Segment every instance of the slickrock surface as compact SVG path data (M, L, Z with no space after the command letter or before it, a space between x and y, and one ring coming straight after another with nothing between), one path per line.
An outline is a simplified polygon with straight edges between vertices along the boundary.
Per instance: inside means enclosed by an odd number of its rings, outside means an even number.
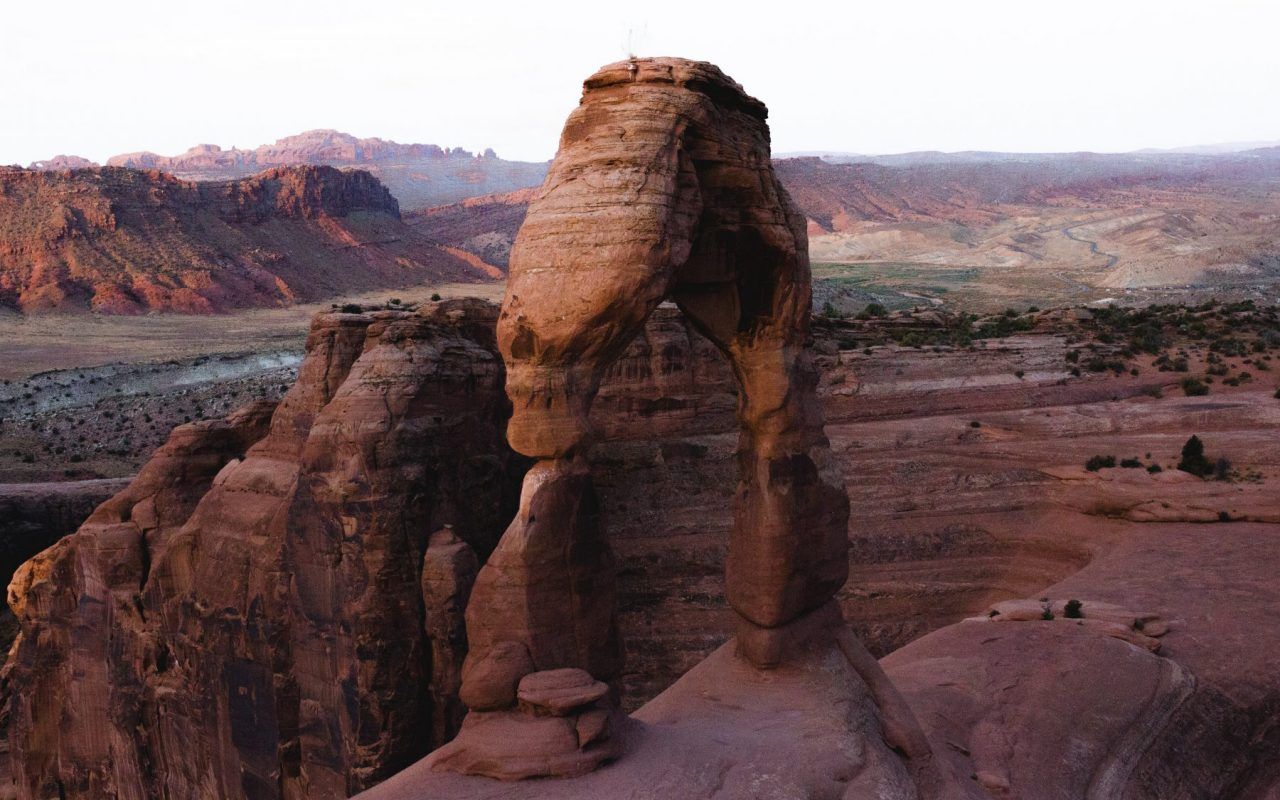
M721 647L621 726L623 752L618 760L587 775L543 781L501 782L433 771L433 759L422 761L360 796L361 800L465 800L481 797L496 800L555 797L561 800L640 800L644 798L744 798L782 800L793 798L902 799L930 796L910 789L911 778L900 761L877 736L866 736L881 725L866 699L867 685L842 652L829 646L799 651L787 665L762 672L735 655L732 643ZM984 797L970 790L959 790L952 798Z
M279 167L239 180L200 184L182 181L162 172L109 167L52 172L0 168L0 305L29 313L54 310L128 314L162 311L208 313L246 307L280 306L344 292L400 286L426 281L489 280L495 273L466 253L454 254L401 222L397 201L376 179L361 171L344 172L328 167Z
M459 669L458 595L467 570L459 541L427 534L450 523L458 538L486 556L512 509L519 471L500 439L507 408L492 332L493 306L455 300L414 312L321 315L313 327L298 381L275 410L255 406L226 420L181 426L126 491L102 506L79 532L24 565L10 588L22 633L6 667L4 719L11 769L19 797L135 797L168 794L192 798L345 797L406 765L452 733L457 703L431 683ZM432 565L424 592L423 560Z
M1090 616L1091 600L1083 601L1083 619L990 624L962 622L915 641L884 659L887 670L959 774L971 774L994 797L1264 798L1280 790L1280 745L1273 734L1280 717L1280 691L1275 682L1280 629L1268 623L1280 599L1274 575L1280 567L1275 526L1250 523L1211 526L1155 523L1120 530L1090 566L1038 594L1050 598L1100 598L1153 610L1168 624L1157 655L1088 624L1106 615Z

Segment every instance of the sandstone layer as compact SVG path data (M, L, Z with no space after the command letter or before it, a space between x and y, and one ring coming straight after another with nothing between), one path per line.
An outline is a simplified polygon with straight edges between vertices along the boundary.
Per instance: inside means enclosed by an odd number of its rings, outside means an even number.
M109 167L56 172L0 169L0 306L25 312L90 310L110 314L135 314L156 311L207 313L246 307L279 306L349 291L388 288L426 281L487 280L501 273L478 264L467 254L454 254L402 223L397 202L377 180L363 171L343 172L327 167L276 168L241 180L199 184L179 180L161 172Z
M605 375L663 301L672 298L695 327L721 350L732 366L738 388L739 474L725 573L725 594L736 615L736 640L719 669L762 673L790 666L835 695L849 720L833 735L840 749L859 750L861 757L844 769L823 763L817 780L852 782L846 792L894 797L938 796L950 781L937 771L928 742L892 685L848 631L832 598L846 579L848 504L825 438L808 338L811 309L805 225L771 171L765 107L711 64L674 59L635 59L605 67L585 81L582 101L566 123L557 157L517 236L497 336L507 370L506 389L513 406L507 434L513 449L538 460L523 482L521 508L478 577L466 615L469 644L460 694L471 710L457 738L424 761L430 771L478 776L465 793L481 790L485 778L577 777L634 752L622 739L627 726L587 721L616 717L607 682L617 680L621 666L615 599L616 568L587 459L594 432L588 416ZM858 676L844 679L797 665L818 653ZM703 707L692 722L714 741L718 710ZM533 687L554 683L559 701L536 701ZM742 703L757 704L746 690Z
M394 772L451 735L459 719L451 686L463 656L458 606L465 601L468 548L486 557L513 505L519 469L500 439L507 410L492 334L493 310L485 305L454 301L413 313L331 314L316 319L298 381L275 410L257 405L222 420L181 426L126 490L101 506L77 533L23 565L10 587L10 603L19 618L20 634L6 667L4 720L12 775L19 797L344 797Z

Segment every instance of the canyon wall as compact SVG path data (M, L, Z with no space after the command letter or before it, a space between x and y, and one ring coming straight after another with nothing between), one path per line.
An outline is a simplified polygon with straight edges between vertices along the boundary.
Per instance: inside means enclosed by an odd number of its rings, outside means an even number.
M280 167L230 182L190 183L160 172L109 167L96 169L44 172L0 167L0 305L24 312L67 311L132 314L160 311L208 313L255 306L280 306L335 294L437 281L489 280L502 273L451 252L403 223L397 202L383 185L364 171L343 172L329 167Z

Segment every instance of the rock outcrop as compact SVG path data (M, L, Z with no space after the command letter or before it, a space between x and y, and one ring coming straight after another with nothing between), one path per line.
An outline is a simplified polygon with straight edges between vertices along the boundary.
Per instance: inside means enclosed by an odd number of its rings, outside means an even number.
M805 224L772 173L765 107L712 65L675 59L638 59L607 66L585 81L582 102L567 121L555 162L516 239L498 333L513 410L507 436L514 449L539 461L525 478L520 511L478 576L467 613L469 647L461 692L471 711L458 738L430 758L433 769L502 778L579 775L620 753L611 736L562 735L525 701L526 682L567 670L603 683L616 680L621 666L615 595L615 566L586 457L593 434L588 415L601 382L659 304L670 298L730 362L738 385L739 479L725 573L726 596L737 618L736 657L750 670L778 669L807 650L836 652L867 673L848 685L848 703L887 723L846 732L871 752L885 735L911 763L915 776L887 748L868 757L857 772L888 770L877 790L904 797L941 788L923 734L861 645L840 650L838 642L851 639L832 600L848 574L848 503L824 433L809 350L810 283ZM587 712L611 714L611 705Z
M83 157L72 155L59 155L49 159L33 162L27 166L30 170L50 171L93 168L97 168L99 164Z
M103 505L79 531L25 564L10 587L10 604L19 617L20 634L4 672L4 724L18 797L113 798L175 796L202 798L344 797L393 773L451 736L461 717L454 694L464 645L460 613L477 559L487 555L514 506L521 467L500 437L508 410L493 334L494 308L481 302L453 301L412 312L322 315L313 326L298 381L275 410L256 405L220 421L181 426L125 491Z
M390 187L396 197L407 210L455 202L466 198L535 186L546 173L546 163L503 161L491 149L477 155L460 148L442 148L433 144L404 144L374 137L360 138L338 131L321 129L303 132L251 150L233 148L225 149L213 144L196 145L180 155L168 157L145 151L109 157L106 165L139 169L158 169L188 180L224 180L244 177L267 168L303 165L322 165L359 168L371 172Z
M496 271L467 254L444 248L401 221L398 204L384 186L366 172L319 167L274 168L248 178L218 183L190 183L159 172L110 167L56 172L0 168L0 305L25 312L90 310L113 315L163 311L210 313L245 307L280 306L349 291L389 288L427 281L492 280Z

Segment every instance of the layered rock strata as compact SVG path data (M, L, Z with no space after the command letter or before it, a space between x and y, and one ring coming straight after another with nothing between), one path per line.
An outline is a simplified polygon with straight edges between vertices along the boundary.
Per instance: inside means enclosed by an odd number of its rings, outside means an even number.
M512 687L547 670L578 669L604 682L616 679L621 665L616 622L614 560L599 521L598 499L585 458L593 432L587 416L606 372L665 299L674 300L694 326L727 356L738 384L739 474L725 575L726 597L737 615L737 653L754 669L779 667L803 646L836 648L839 614L832 599L848 575L847 501L825 437L812 360L805 346L809 331L810 281L805 224L771 170L765 107L712 65L676 59L638 59L607 66L585 81L582 102L567 121L555 162L516 239L498 332L513 410L507 436L514 449L539 461L525 478L520 512L478 577L467 615L470 650L463 673L462 698L473 711L456 742L431 758L435 768L503 778L578 774L617 754L607 741L567 736L557 744L551 730L511 722L528 708L513 709ZM899 748L925 765L931 754L905 706L868 656L870 683L856 682L851 702L891 709L891 724L919 746ZM935 775L920 773L923 784L936 784Z
M153 312L216 313L246 307L282 306L336 294L440 281L489 280L502 273L464 252L442 246L402 222L398 202L379 181L366 172L311 166L273 168L247 178L222 182L190 183L159 172L112 167L47 172L0 167L0 306L27 313L85 311L109 314L137 314Z
M205 798L345 797L400 769L452 735L461 719L455 691L466 643L460 616L478 560L488 554L514 505L521 467L500 438L508 407L492 332L494 309L483 303L453 300L416 313L328 314L314 323L298 381L275 410L255 405L224 420L181 426L125 491L103 505L78 532L28 562L16 575L8 596L22 629L4 672L4 725L17 797L115 798L175 796Z

